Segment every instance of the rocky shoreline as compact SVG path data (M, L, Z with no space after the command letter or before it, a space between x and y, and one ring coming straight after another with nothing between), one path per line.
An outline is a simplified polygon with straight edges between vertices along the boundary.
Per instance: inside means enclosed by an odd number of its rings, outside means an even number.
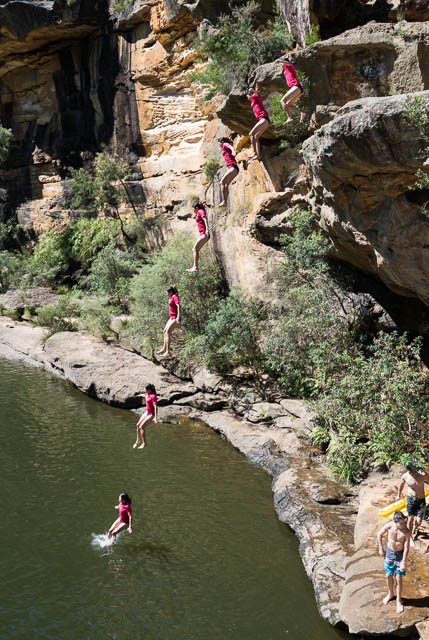
M381 608L381 597L384 587L382 559L377 556L374 534L380 523L375 516L379 508L393 492L393 485L398 475L397 468L383 476L375 474L359 487L345 487L328 478L322 455L304 439L310 428L311 413L303 402L287 398L278 403L254 403L244 419L240 419L225 408L225 398L216 376L196 374L191 381L185 381L142 357L115 344L108 344L90 335L79 332L56 333L43 344L46 329L0 317L0 357L39 367L72 382L78 389L111 405L128 409L138 409L141 405L140 393L148 381L154 383L160 395L161 419L167 421L174 416L182 415L201 420L228 440L234 447L273 476L274 505L280 520L291 527L299 539L299 550L307 574L312 581L320 614L327 622L347 628L353 633L372 635L392 634L407 637L429 638L429 599L424 596L425 583L421 576L429 576L429 559L425 559L423 546L410 560L409 580L405 584L405 593L409 601L404 615L398 617L393 608Z

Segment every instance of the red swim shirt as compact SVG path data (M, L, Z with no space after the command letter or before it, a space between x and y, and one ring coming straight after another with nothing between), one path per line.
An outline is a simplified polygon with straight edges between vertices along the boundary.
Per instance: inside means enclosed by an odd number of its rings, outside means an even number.
M132 512L131 505L129 504L125 504L121 502L120 504L119 502L119 517L120 521L124 523L129 524L129 517Z
M145 397L146 405L146 413L150 415L154 415L155 413L154 405L158 404L157 403L157 397L155 393L146 393Z
M178 311L177 304L181 302L178 296L174 294L174 295L170 297L169 302L169 312L170 318L175 319L177 318Z
M285 76L288 87L291 88L294 86L298 86L299 82L294 65L291 63L287 64L283 63L284 74Z
M261 97L259 96L252 95L250 98L252 108L255 115L258 120L268 117L268 113L265 108Z
M229 168L234 165L236 164L236 158L235 158L233 146L229 143L227 143L223 142L221 146L222 146L222 154L225 161L227 167Z
M196 219L196 223L200 234L205 234L207 233L206 224L206 213L204 209L199 209L197 210Z

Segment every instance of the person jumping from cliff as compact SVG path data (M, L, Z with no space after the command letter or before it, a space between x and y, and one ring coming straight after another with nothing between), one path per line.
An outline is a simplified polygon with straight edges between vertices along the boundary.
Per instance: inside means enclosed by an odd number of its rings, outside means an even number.
M166 356L170 356L170 341L172 332L178 328L180 323L180 301L177 289L177 284L167 287L166 292L169 298L169 313L170 317L166 324L163 332L164 338L163 348L157 352L159 355Z
M393 581L393 576L396 575L396 580L397 600L396 609L397 613L401 613L405 610L402 601L402 578L406 573L406 563L409 551L411 536L409 529L407 528L405 516L398 510L393 513L393 520L384 525L378 532L377 536L379 551L379 555L384 556L384 567L386 575L387 589L387 594L383 600L383 604L387 605L394 596ZM384 554L382 541L383 537L387 532L387 541L386 554Z
M252 109L258 122L252 129L249 134L253 147L254 153L250 158L250 160L261 160L260 144L259 139L262 135L271 125L268 113L264 106L262 99L259 94L259 86L257 83L254 88L249 88L248 99L250 100Z
M144 449L147 444L145 434L145 427L153 421L157 424L157 396L155 386L152 384L147 384L145 388L145 392L144 396L146 405L146 412L141 416L136 425L137 433L136 441L132 448Z
M132 515L131 500L126 492L119 495L119 503L114 508L119 510L119 516L117 520L113 523L109 530L108 535L109 539L113 537L116 543L116 537L122 530L128 529L128 533L132 533Z
M289 53L285 53L287 54L276 60L275 63L280 63L283 65L284 73L289 90L283 97L280 102L282 107L284 110L287 117L286 124L292 121L291 115L291 111L295 112L300 114L300 123L306 118L306 113L295 106L292 103L299 99L303 93L303 88L297 77L295 66L293 65L291 57Z
M221 144L222 154L226 164L227 170L221 181L222 202L218 206L226 208L229 190L229 186L239 172L239 168L235 156L233 141L230 137L223 137L218 139L219 143Z
M407 525L411 533L411 546L414 547L415 545L414 541L417 536L419 527L425 515L426 505L424 484L429 482L429 474L424 471L420 471L414 461L407 456L408 460L404 460L404 465L407 471L402 476L397 492L397 500L399 500L404 486L408 485L407 506L408 520Z
M197 272L198 270L199 255L201 248L210 240L210 235L205 208L208 204L197 201L193 204L193 208L196 215L196 222L199 234L199 237L193 247L193 255L194 261L192 267L186 270L188 272Z

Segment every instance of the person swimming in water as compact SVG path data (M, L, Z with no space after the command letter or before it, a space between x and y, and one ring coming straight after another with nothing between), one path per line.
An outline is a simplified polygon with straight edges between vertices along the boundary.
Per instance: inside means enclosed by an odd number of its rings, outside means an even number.
M172 332L178 328L180 323L180 316L181 312L180 307L180 300L177 289L177 284L167 287L166 292L169 298L169 313L170 317L166 324L163 332L164 336L164 341L162 349L157 352L159 355L166 356L170 355L170 341Z
M291 114L292 111L300 114L300 122L303 122L306 116L305 112L296 107L293 103L301 97L304 91L302 86L297 77L296 70L290 54L286 53L286 55L276 60L275 63L281 63L283 66L285 78L289 89L280 102L284 110L287 117L286 124L292 121Z
M136 441L132 447L142 449L146 446L145 427L153 421L157 423L157 396L155 386L152 384L147 384L145 388L145 396L144 394L146 405L146 412L141 416L136 425L137 433Z
M221 207L226 207L229 190L229 186L239 172L239 168L236 159L232 139L228 137L223 137L218 139L218 140L221 145L222 153L227 169L221 181L222 202L218 205Z
M252 129L249 134L252 144L254 153L250 158L250 160L261 160L260 143L259 139L262 135L271 125L268 113L264 106L262 99L259 94L259 86L257 83L254 88L249 88L248 99L250 100L252 109L258 122Z
M393 576L396 575L397 598L396 609L397 613L401 613L405 610L402 601L402 578L406 572L406 563L409 551L411 535L406 523L406 519L402 512L398 510L394 512L392 521L386 524L378 531L377 536L379 551L379 555L384 556L384 567L386 575L387 589L387 594L383 599L383 604L387 605L394 596L393 583ZM384 553L382 542L383 537L387 532L387 542L386 553Z
M206 212L205 208L207 204L197 201L192 205L196 216L196 222L199 234L199 237L193 247L193 255L194 261L192 267L186 270L188 272L197 272L198 270L199 255L201 248L210 240L210 233L208 227Z
M119 517L112 525L109 530L108 535L109 540L113 537L116 543L116 537L122 530L128 529L128 533L132 533L132 515L131 500L126 492L119 495L119 503L114 508L119 510Z

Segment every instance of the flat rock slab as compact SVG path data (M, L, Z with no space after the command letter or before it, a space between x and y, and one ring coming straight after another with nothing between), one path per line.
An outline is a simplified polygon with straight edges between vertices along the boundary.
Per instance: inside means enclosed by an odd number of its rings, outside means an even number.
M35 327L25 323L15 323L6 318L0 318L0 356L38 365L69 380L82 391L111 405L130 409L142 406L143 402L141 396L147 383L155 384L159 398L159 404L169 404L186 396L194 394L197 390L193 384L183 381L142 357L106 343L91 335L79 332L64 332L53 334L42 347L42 340L46 334L46 329Z
M395 465L388 475L373 474L362 486L360 492L360 502L355 529L355 551L345 565L345 582L340 601L340 617L349 627L351 633L370 635L387 634L399 634L411 631L415 627L422 630L422 634L427 632L429 624L429 571L428 532L426 524L414 548L410 549L407 564L407 572L403 582L403 602L406 610L401 614L396 614L396 600L392 600L388 605L384 606L381 601L386 593L386 584L382 558L378 554L376 535L378 530L389 520L376 516L380 509L395 500L396 492L402 469Z
M0 295L0 304L6 309L14 309L37 308L57 301L60 296L49 288L43 287L32 287L24 290L22 289L11 289L4 294Z

